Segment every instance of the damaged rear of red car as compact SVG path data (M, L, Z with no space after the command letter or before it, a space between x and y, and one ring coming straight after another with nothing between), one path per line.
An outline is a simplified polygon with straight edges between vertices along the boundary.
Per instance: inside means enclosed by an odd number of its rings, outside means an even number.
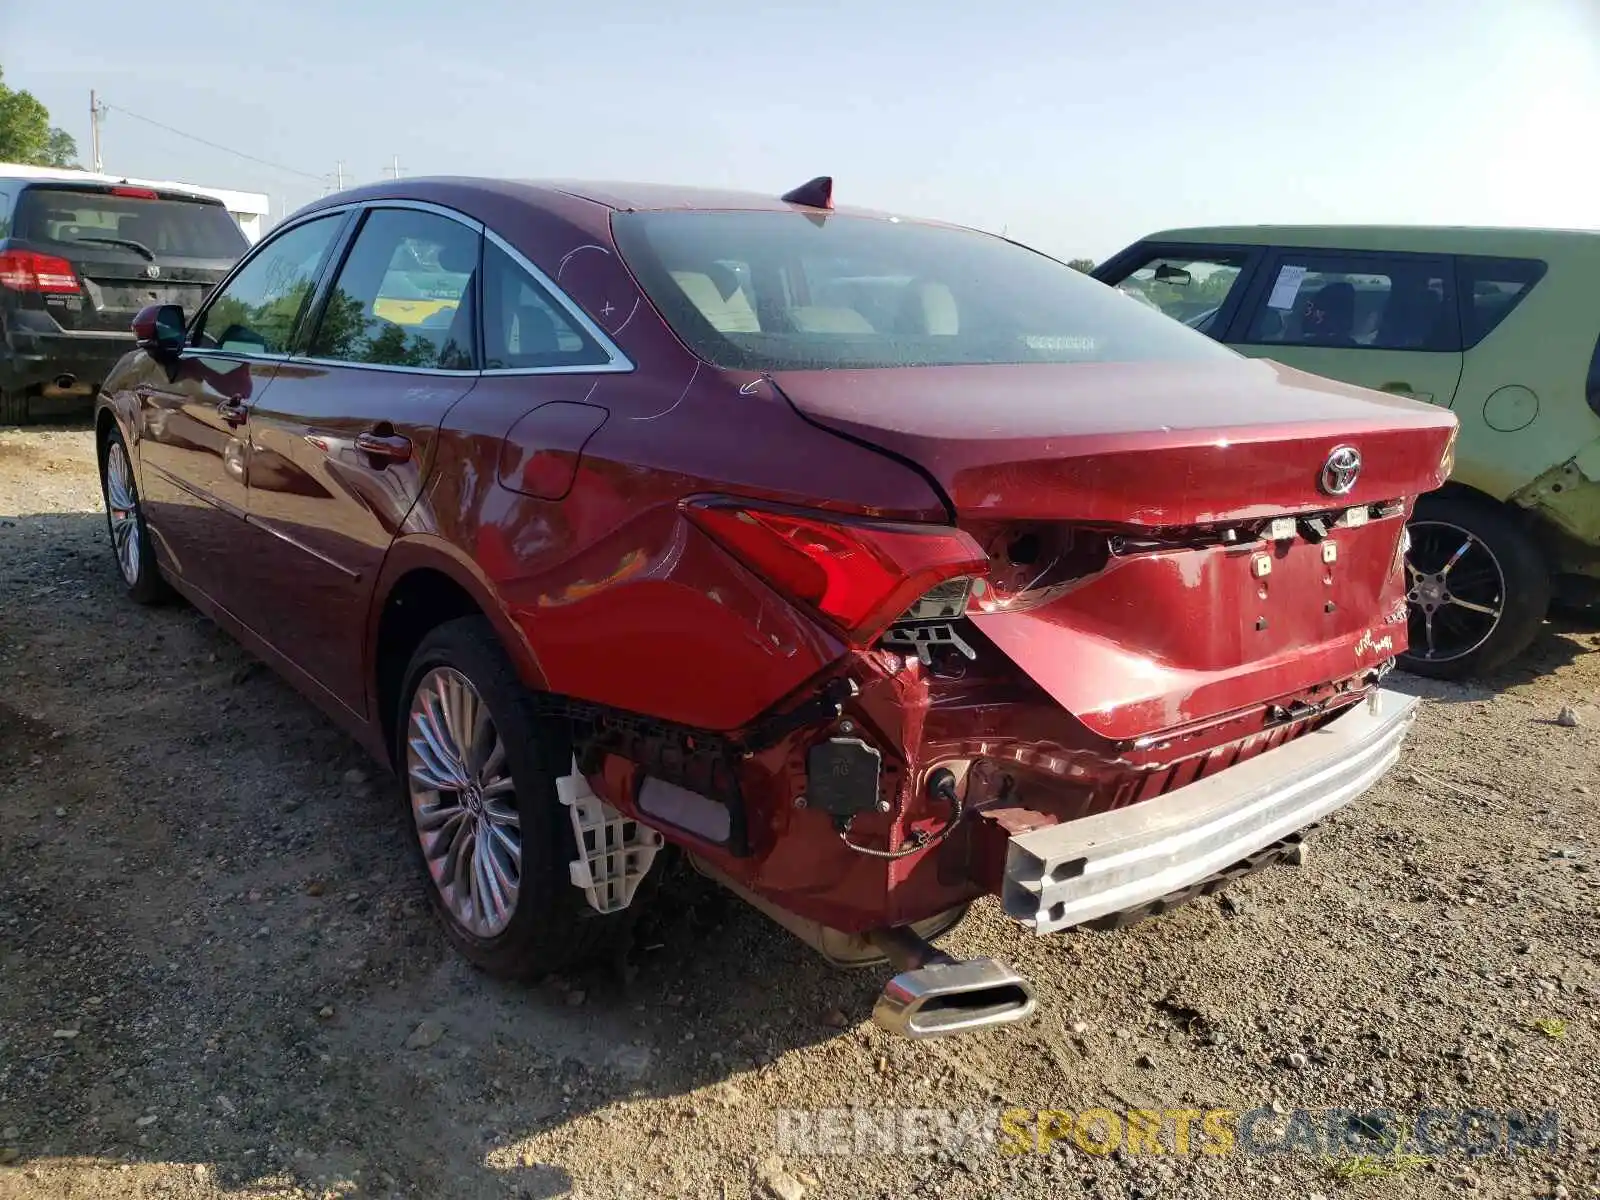
M1413 704L1380 684L1405 642L1404 525L1416 497L1447 477L1456 422L1448 412L1247 359L1043 255L983 233L833 207L820 183L781 199L644 187L405 179L324 198L264 238L217 295L255 294L238 281L298 272L299 302L261 301L273 345L223 333L261 317L244 304L141 316L140 346L107 387L97 419L107 503L129 593L147 601L171 583L395 765L434 904L454 943L483 968L513 975L557 968L620 929L663 842L843 965L895 964L875 1016L892 1031L926 1037L1021 1019L1034 1005L1028 984L998 962L950 960L929 942L984 895L1038 933L1150 913L1288 853L1304 830L1369 787L1398 755Z
M605 800L688 849L698 865L843 964L887 958L903 969L879 1000L878 1020L898 1032L927 1037L1022 1018L1033 1006L1026 983L995 962L953 963L922 940L986 893L1038 933L1163 907L1285 851L1305 828L1367 789L1397 756L1413 703L1378 686L1406 639L1402 539L1413 500L1447 476L1455 419L1436 409L1240 358L1031 252L985 235L876 217L813 212L617 212L612 227L623 258L666 323L708 368L659 420L728 446L721 487L700 476L676 501L681 520L616 591L646 593L689 588L702 603L691 639L783 648L770 678L785 693L737 729L709 729L673 715L705 706L696 693L752 690L719 674L716 654L686 667L680 699L651 713L668 721L645 730L597 711L586 768ZM813 495L805 501L735 466L740 446L770 437L779 413ZM586 446L573 497L606 473ZM661 647L628 668L674 674ZM783 666L799 658L814 666L797 685Z

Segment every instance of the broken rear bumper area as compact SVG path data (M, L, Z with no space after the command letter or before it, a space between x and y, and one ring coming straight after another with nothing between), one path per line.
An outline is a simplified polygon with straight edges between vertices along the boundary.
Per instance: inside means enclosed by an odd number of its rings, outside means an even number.
M1365 700L1318 729L1228 769L1150 800L1013 836L1008 844L1002 898L1008 914L1041 934L1147 904L1191 886L1326 816L1368 790L1394 762L1415 717L1418 700L1388 689L1375 689Z

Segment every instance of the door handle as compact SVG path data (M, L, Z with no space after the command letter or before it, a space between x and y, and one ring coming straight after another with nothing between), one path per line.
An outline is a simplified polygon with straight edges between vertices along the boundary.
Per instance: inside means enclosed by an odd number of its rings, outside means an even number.
M223 400L217 404L216 410L223 421L232 427L236 427L246 421L248 413L247 406L241 402L233 400Z
M409 461L412 453L412 445L409 439L401 435L364 432L357 436L355 443L357 450L378 461L373 464L381 468L391 462L400 463Z

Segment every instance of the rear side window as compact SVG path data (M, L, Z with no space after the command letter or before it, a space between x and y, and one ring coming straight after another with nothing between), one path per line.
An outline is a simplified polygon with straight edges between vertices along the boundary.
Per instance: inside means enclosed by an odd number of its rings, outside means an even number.
M696 353L715 365L752 370L1209 359L1232 356L1232 352L1066 265L999 238L973 231L886 218L782 212L637 212L616 214L612 225L619 248L659 311Z
M1457 256L1457 284L1460 301L1463 343L1466 348L1473 347L1497 327L1522 301L1545 274L1547 267L1543 261L1534 260Z
M363 364L461 370L473 368L473 330L472 279L478 265L479 232L443 215L406 209L377 209L368 214L331 290L310 350L311 357Z
M483 266L485 367L491 370L605 366L611 357L571 316L537 280L492 240L485 240Z
M100 252L118 248L155 257L178 257L232 261L246 251L249 243L221 203L114 194L110 191L61 188L28 187L18 199L14 236L25 240Z
M0 188L0 238L8 238L11 222L11 197L8 191Z
M1294 345L1333 348L1442 351L1459 349L1452 288L1444 260L1396 255L1344 255L1285 251L1275 260L1261 295L1255 301L1242 342L1260 345Z

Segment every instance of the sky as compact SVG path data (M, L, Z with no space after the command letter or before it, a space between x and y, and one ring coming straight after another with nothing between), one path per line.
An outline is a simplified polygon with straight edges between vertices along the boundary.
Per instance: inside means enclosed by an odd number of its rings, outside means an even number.
M819 173L834 176L836 200L998 230L1053 254L1101 259L1154 230L1196 224L1362 222L1600 227L1600 0L1131 0L1092 4L1067 0L670 0L588 0L282 0L151 8L100 0L0 0L0 62L8 86L32 91L89 156L89 89L111 107L103 122L102 161L109 172L268 192L276 218L329 190L341 160L346 185L384 178L397 155L403 177L437 174L644 180L781 192ZM190 139L195 137L276 165L266 166Z

